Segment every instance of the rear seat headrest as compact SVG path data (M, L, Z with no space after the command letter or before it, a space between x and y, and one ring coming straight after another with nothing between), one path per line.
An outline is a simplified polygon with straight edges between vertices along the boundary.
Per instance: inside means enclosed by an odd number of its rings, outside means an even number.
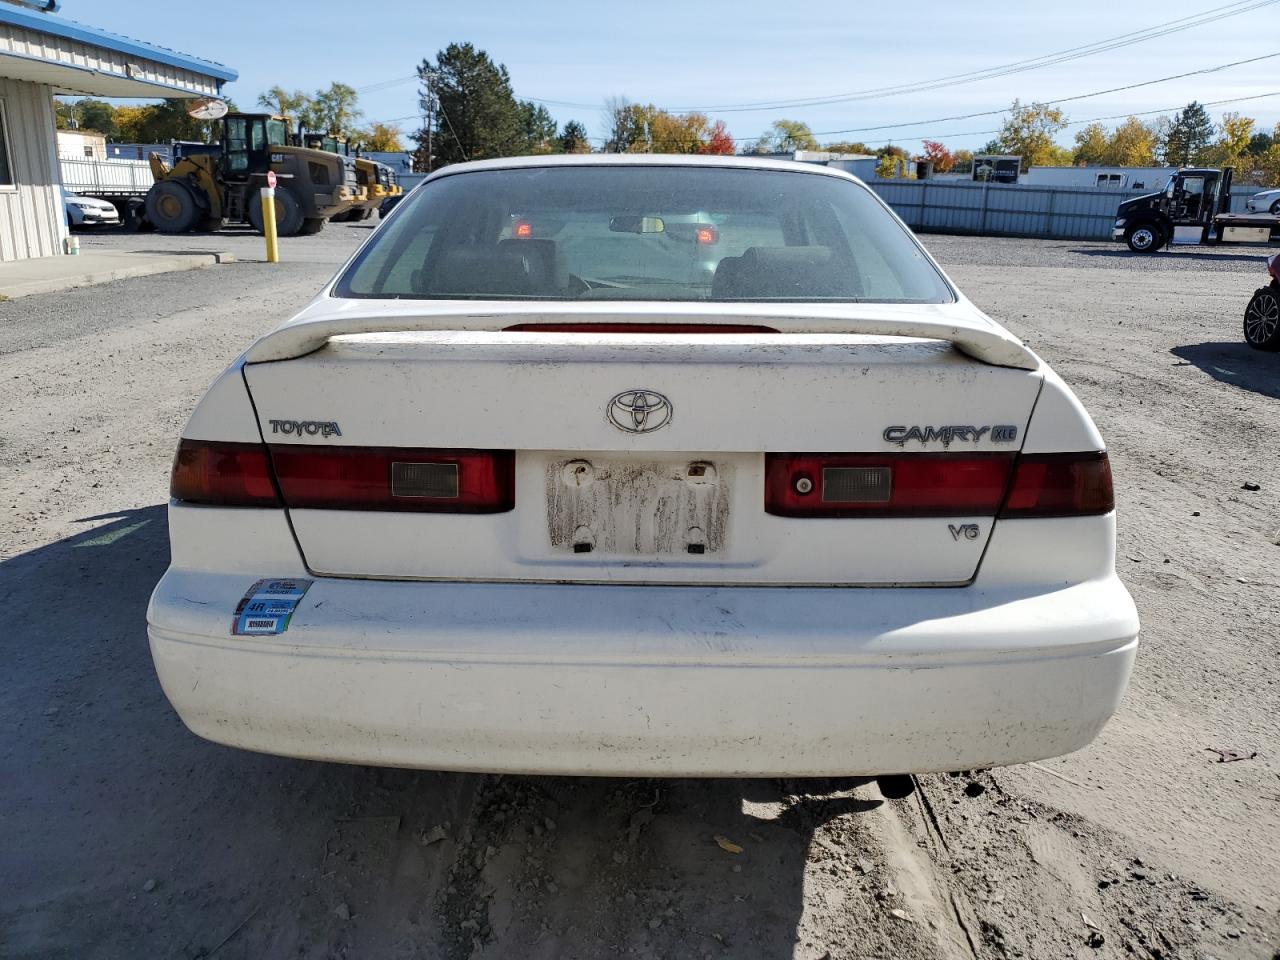
M556 251L554 240L505 240L496 245L477 244L461 246L448 250L426 277L427 292L435 294L522 296L553 296L562 292L568 281L568 273Z
M750 247L739 257L724 258L717 267L712 286L712 298L727 299L766 297L771 298L858 297L856 273L838 263L830 247L812 245L783 247Z
M499 248L513 251L528 258L531 265L540 273L540 280L552 288L541 292L556 293L563 291L569 284L569 269L563 254L559 249L556 241L549 239L505 239L499 242Z

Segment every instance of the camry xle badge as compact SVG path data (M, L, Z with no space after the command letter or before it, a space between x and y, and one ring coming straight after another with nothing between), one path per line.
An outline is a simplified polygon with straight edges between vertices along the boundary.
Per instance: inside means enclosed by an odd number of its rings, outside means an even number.
M1009 443L1016 440L1018 433L1017 425L973 426L969 425L929 426L912 426L896 425L885 428L882 434L884 441L903 445L912 440L918 441L922 444L937 441L947 446L954 441L980 442L987 434L992 443Z
M337 436L343 436L337 422L329 421L299 421L270 419L269 423L273 434L320 436L324 437Z
M663 395L654 391L641 389L630 389L615 395L609 402L606 409L607 419L615 426L628 433L645 433L655 431L671 421L673 410L670 401Z

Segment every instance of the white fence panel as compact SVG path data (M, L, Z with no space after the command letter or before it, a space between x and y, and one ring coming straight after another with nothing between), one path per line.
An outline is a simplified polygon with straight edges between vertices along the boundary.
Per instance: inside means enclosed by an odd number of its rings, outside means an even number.
M928 180L869 180L868 185L910 226L915 230L998 236L1024 236L1045 238L1110 240L1118 204L1126 199L1147 194L1147 190L1096 189ZM1233 190L1231 212L1243 212L1247 198L1260 188L1250 187Z
M132 160L102 160L71 158L61 158L60 162L63 185L70 190L87 195L144 195L153 183L153 176L148 162Z

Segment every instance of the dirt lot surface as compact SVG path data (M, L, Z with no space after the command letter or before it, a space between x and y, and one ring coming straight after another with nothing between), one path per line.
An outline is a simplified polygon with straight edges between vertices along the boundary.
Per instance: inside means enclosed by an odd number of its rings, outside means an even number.
M914 798L885 802L872 782L587 780L409 772L284 760L217 747L189 735L167 704L152 671L143 624L147 596L168 562L164 506L173 443L200 392L254 337L306 301L367 233L353 225L285 242L283 265L244 262L0 304L0 832L0 956L8 958L510 958L515 957L1274 958L1280 945L1280 356L1254 354L1240 341L1243 306L1263 276L1259 251L1184 250L1136 259L1114 245L925 237L969 296L1033 345L1078 391L1109 443L1118 486L1121 570L1143 614L1143 643L1130 693L1119 714L1090 748L1043 765L921 777ZM175 239L103 236L85 242L148 249L188 243L260 258L255 237Z

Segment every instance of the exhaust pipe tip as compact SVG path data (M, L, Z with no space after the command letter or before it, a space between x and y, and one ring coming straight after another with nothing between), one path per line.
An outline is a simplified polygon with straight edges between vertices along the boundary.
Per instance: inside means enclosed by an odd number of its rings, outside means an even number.
M916 784L914 777L908 774L896 774L892 775L883 775L876 778L877 785L883 797L887 800L901 800L910 796L915 792Z

